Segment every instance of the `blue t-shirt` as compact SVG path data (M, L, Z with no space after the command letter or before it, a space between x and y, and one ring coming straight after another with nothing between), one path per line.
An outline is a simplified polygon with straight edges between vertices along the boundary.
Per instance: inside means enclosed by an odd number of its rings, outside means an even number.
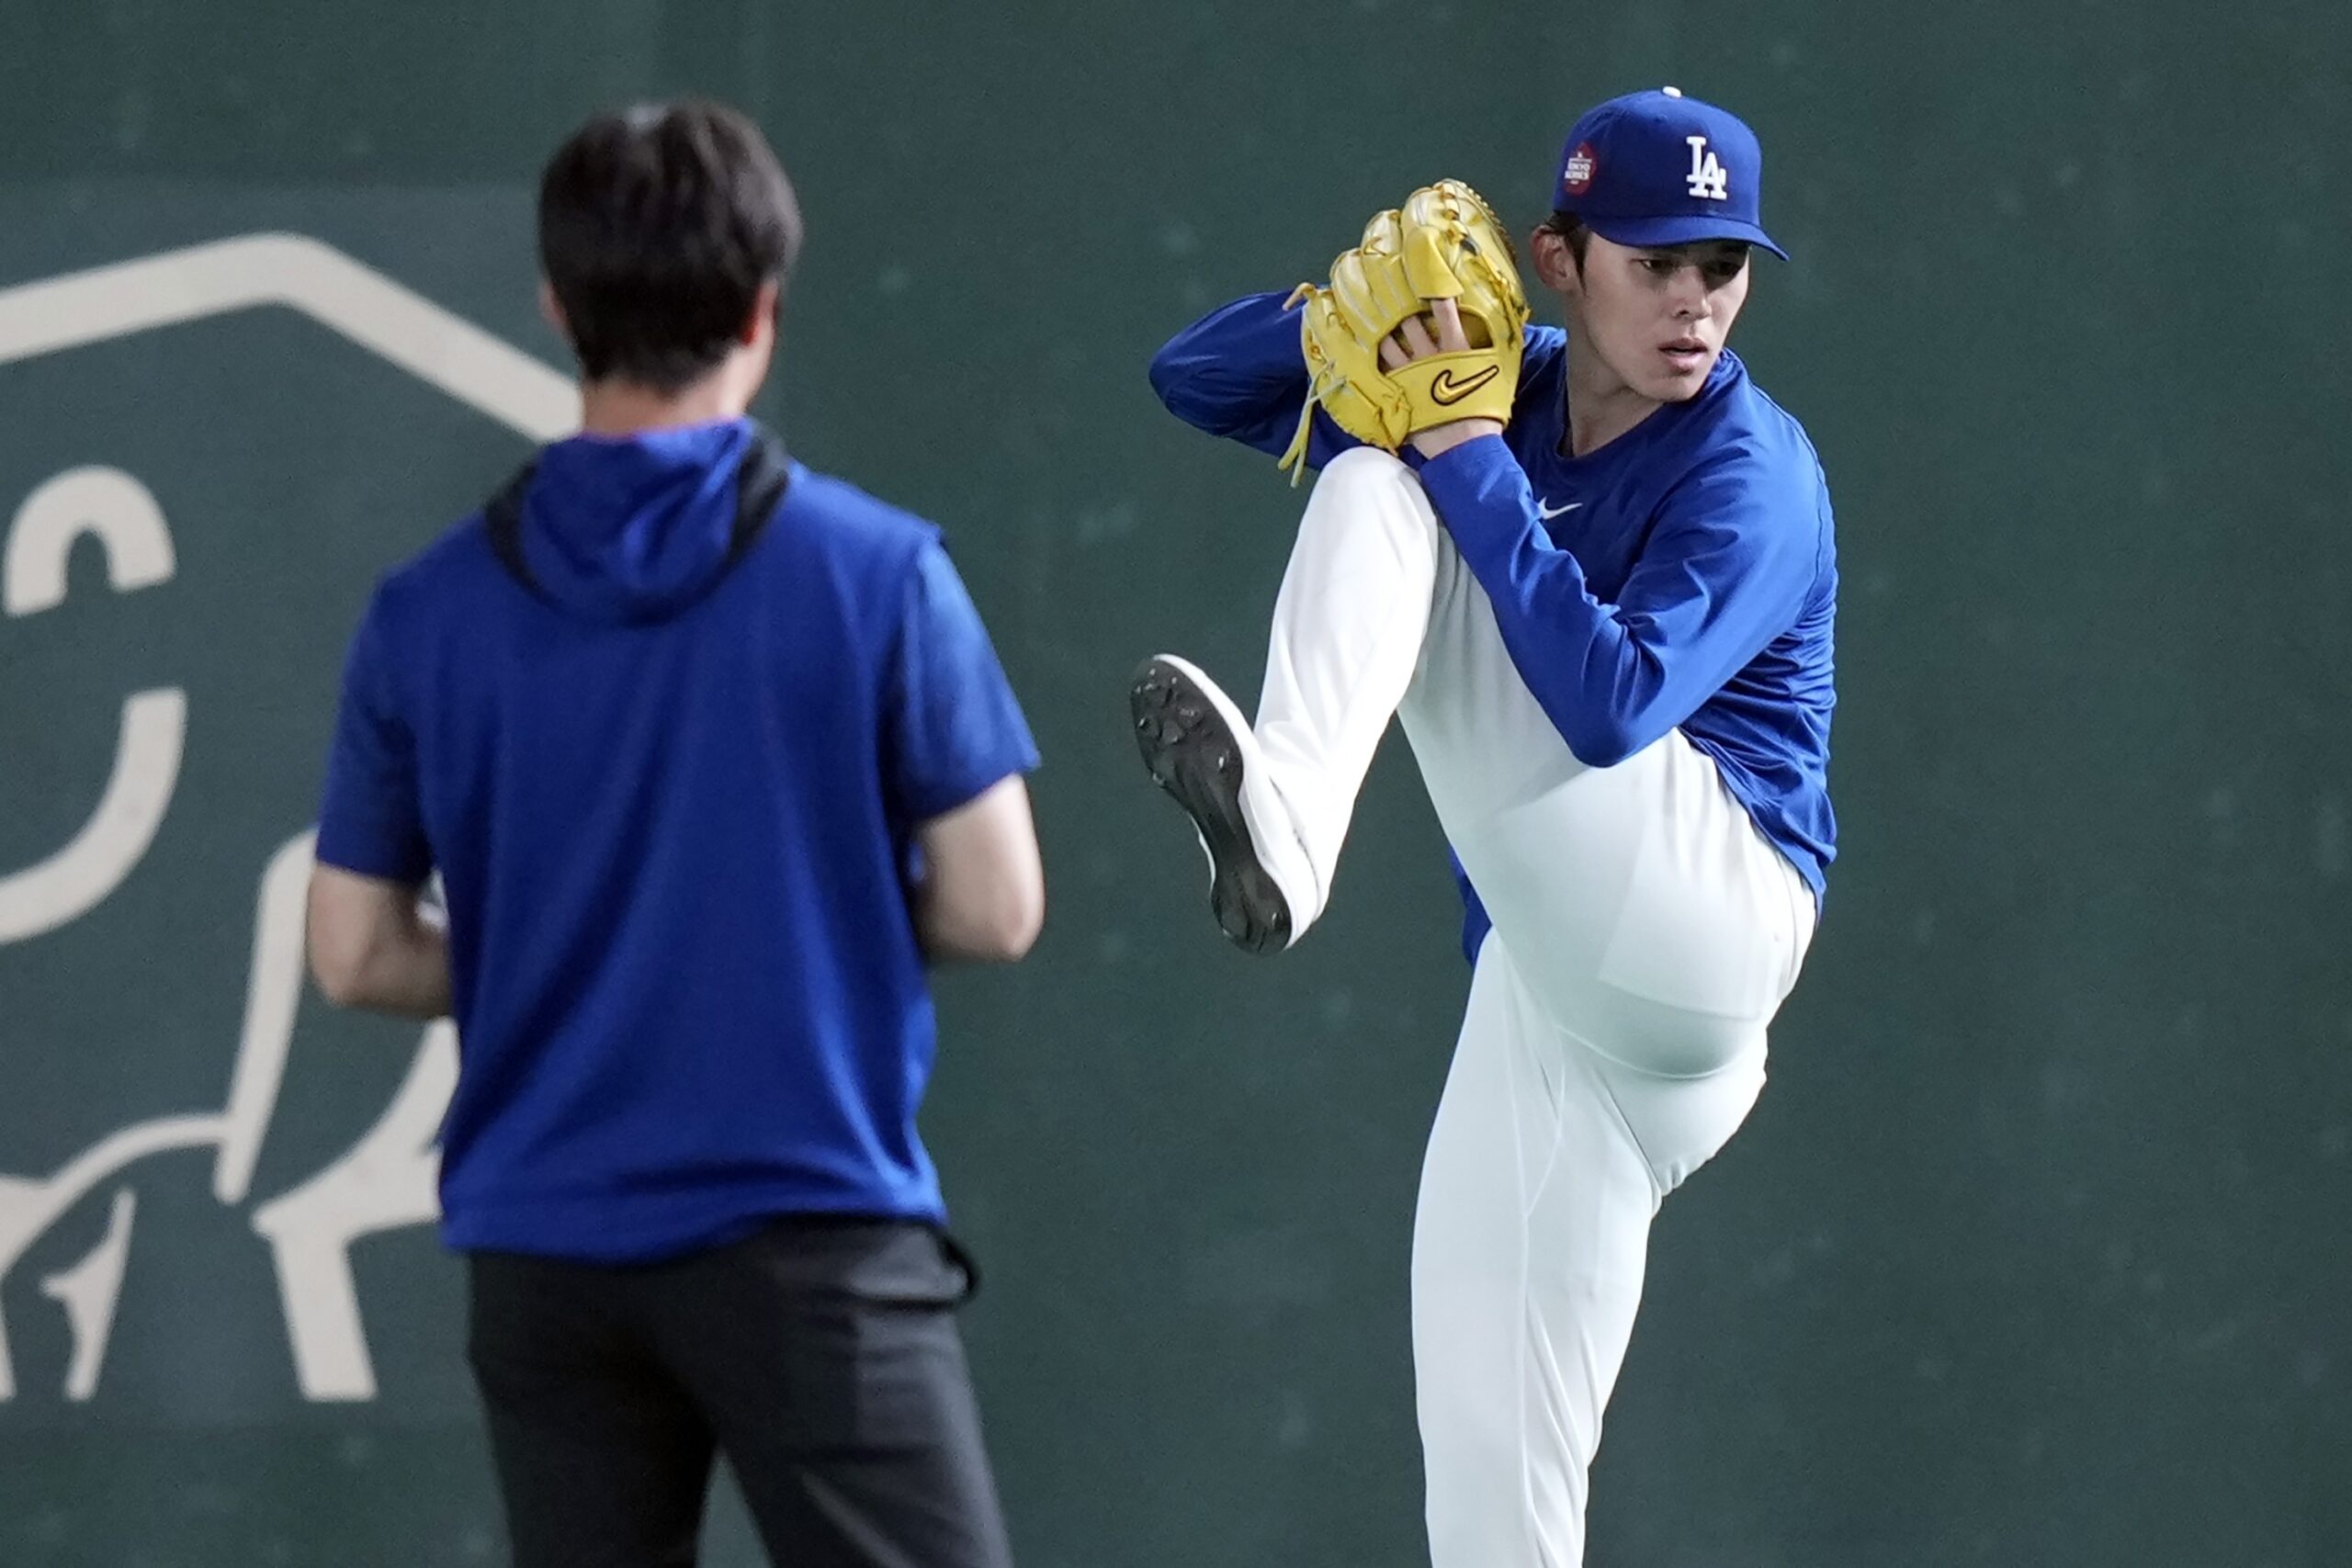
M935 1049L933 1014L907 893L917 827L1037 761L1031 736L974 607L931 525L796 463L763 529L739 528L739 474L766 453L755 425L738 421L614 439L578 437L544 449L521 495L518 529L504 547L480 513L381 581L351 647L320 819L321 862L408 885L437 869L444 884L461 1068L441 1140L444 1234L450 1246L611 1261L654 1258L733 1239L775 1213L816 1212L942 1220L939 1184L914 1122Z
M1558 328L1530 327L1512 416L1502 436L1465 443L1426 463L1407 450L1436 512L1490 600L1511 662L1573 752L1591 766L1610 766L1677 729L1715 761L1728 788L1818 897L1837 842L1826 778L1834 692L1835 539L1826 480L1804 429L1755 386L1737 356L1725 351L1697 397L1661 407L1624 434L1581 457L1566 456L1567 342ZM1307 389L1296 316L1272 293L1238 299L1179 333L1153 361L1151 381L1169 408L1190 424L1277 454L1289 444ZM1317 467L1353 443L1317 409L1307 457ZM1465 946L1474 953L1487 919L1466 884Z

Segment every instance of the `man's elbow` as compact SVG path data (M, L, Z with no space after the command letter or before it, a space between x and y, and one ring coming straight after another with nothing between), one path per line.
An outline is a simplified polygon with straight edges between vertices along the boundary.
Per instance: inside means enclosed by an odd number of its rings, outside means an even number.
M364 900L364 892L345 875L322 865L313 872L306 905L305 948L309 971L321 994L338 1007L364 1006L378 939Z
M359 1007L365 997L366 954L353 944L337 942L313 927L308 942L308 960L311 975L322 996L337 1007Z
M1164 407L1175 412L1188 378L1182 356L1176 351L1176 344L1171 342L1156 354L1150 363L1148 373L1149 383L1155 395Z
M980 945L983 961L1005 964L1019 962L1029 953L1041 933L1045 916L1044 890L1041 878L1006 888L987 923Z
M926 953L935 961L996 964L1012 964L1023 958L1033 947L1043 926L1045 897L1041 874L998 866L988 875L944 885L934 883L916 909L917 933Z

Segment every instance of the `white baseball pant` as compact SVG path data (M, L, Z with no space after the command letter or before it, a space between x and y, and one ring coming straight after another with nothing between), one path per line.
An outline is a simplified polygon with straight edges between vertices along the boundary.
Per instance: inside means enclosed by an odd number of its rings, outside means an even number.
M1432 1568L1578 1568L1584 1554L1588 1473L1641 1295L1648 1228L1662 1199L1730 1139L1762 1089L1768 1022L1794 983L1816 919L1812 891L1727 791L1713 761L1676 731L1611 769L1577 762L1509 660L1488 598L1457 553L1410 468L1386 453L1361 448L1335 458L1311 492L1278 602L1254 732L1266 771L1292 813L1325 899L1364 773L1392 712L1400 717L1443 829L1492 918L1423 1166L1412 1259L1413 1337Z

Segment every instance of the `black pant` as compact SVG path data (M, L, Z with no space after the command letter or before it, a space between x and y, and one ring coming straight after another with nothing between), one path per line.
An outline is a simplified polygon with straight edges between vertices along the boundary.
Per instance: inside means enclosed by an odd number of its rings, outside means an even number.
M888 1222L791 1218L735 1244L655 1265L614 1268L490 1252L472 1255L469 1357L482 1394L517 1568L691 1568L716 1453L729 1459L772 1561L783 1568L1009 1568L1010 1555L953 1310L971 1291L969 1264L944 1236L924 1226Z

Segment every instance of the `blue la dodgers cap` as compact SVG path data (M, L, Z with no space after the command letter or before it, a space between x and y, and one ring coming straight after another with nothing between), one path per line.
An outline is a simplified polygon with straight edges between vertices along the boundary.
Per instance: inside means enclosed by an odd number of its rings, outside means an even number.
M1761 150L1754 133L1738 117L1668 87L1614 97L1583 114L1567 137L1552 197L1553 209L1575 214L1592 231L1618 244L1647 248L1710 240L1741 240L1788 258L1760 226Z

